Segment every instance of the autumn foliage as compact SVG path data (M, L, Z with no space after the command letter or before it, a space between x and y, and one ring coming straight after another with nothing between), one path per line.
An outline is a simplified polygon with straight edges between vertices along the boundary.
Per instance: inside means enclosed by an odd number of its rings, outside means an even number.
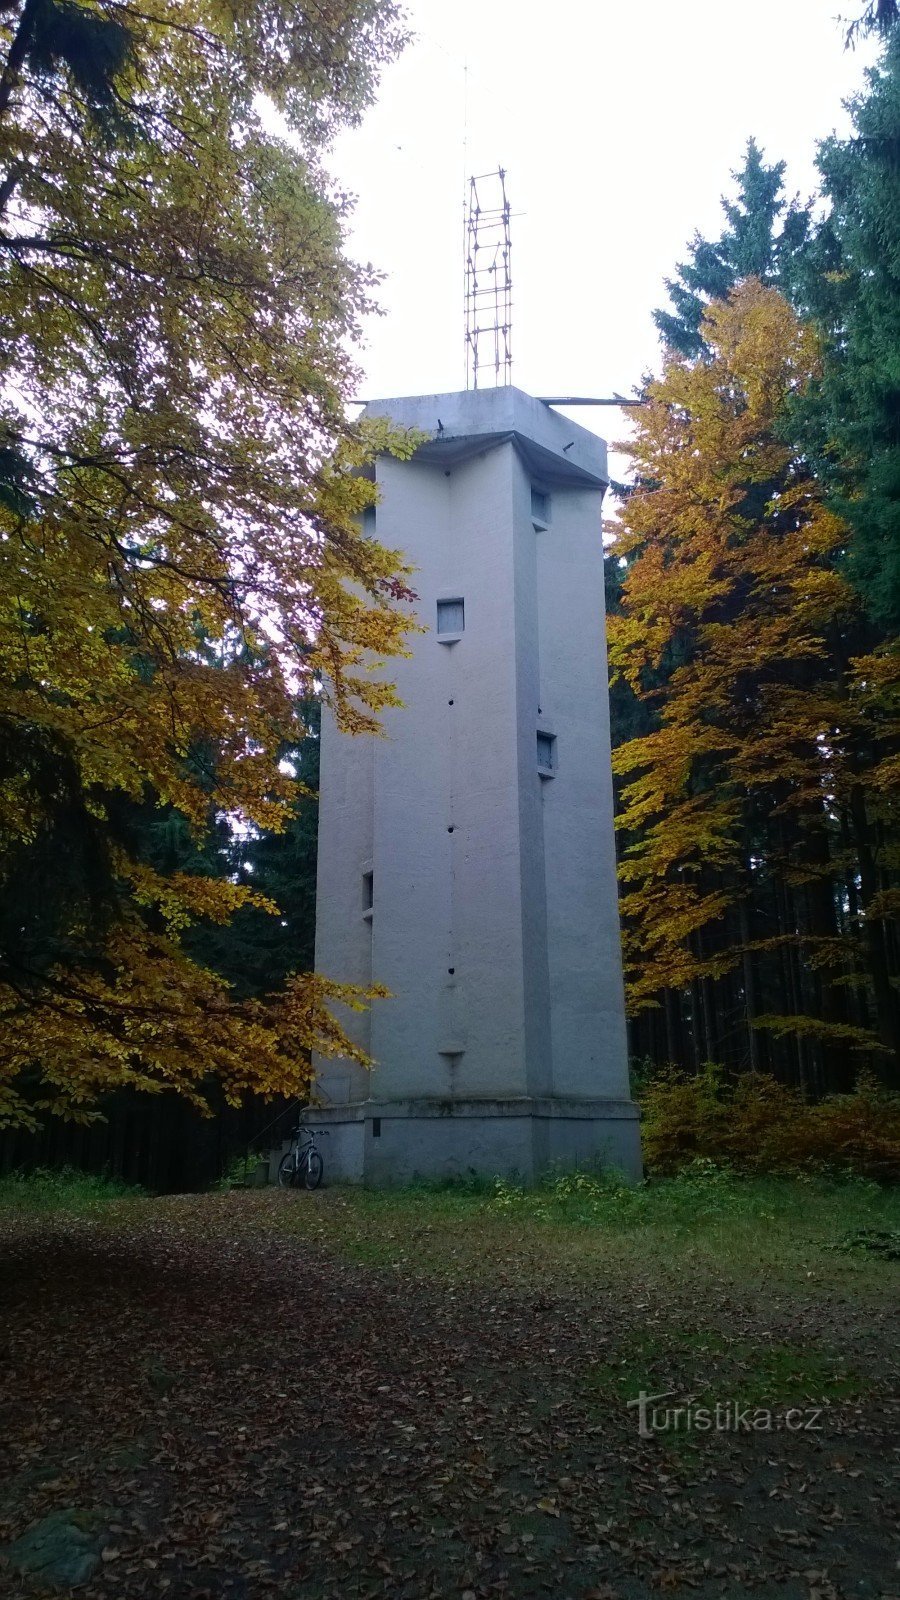
M363 469L376 448L408 449L410 442L356 429L345 418L355 379L345 348L368 301L368 277L343 256L343 203L330 197L317 159L332 130L355 118L398 39L392 6L344 0L320 16L269 0L229 7L181 1L140 12L110 4L67 8L67 32L53 31L55 11L27 3L4 8L0 29L0 583L0 1125L50 1111L83 1118L114 1088L174 1089L204 1104L204 1081L217 1076L227 1097L303 1091L311 1046L355 1054L326 1008L330 999L360 1005L364 996L320 976L294 975L276 995L237 1003L227 984L188 956L182 938L192 922L222 923L248 904L278 916L278 907L224 874L155 871L144 848L146 811L174 812L201 838L225 817L234 831L283 828L296 792L280 758L305 732L299 704L323 682L345 728L371 728L394 693L372 663L399 651L409 622L402 559L364 533L360 516L375 492ZM292 132L293 146L269 133L258 97L264 94Z
M890 1077L900 1061L900 1005L892 972L900 891L890 840L900 778L900 659L895 643L874 638L842 568L848 533L784 424L789 405L815 381L821 360L816 336L776 290L750 278L708 310L702 334L710 356L696 361L670 353L661 380L650 385L630 445L638 485L624 503L613 551L621 570L621 601L610 625L611 671L634 698L636 732L616 749L626 965L631 1011L660 1013L664 1058L684 1059L683 1031L689 1022L696 1064L720 1057L726 1035L744 1039L746 1066L772 1065L778 1041L788 1042L793 1079L806 1090L844 1087L859 1063Z
M671 1070L653 1081L642 1098L642 1144L648 1171L661 1175L676 1173L697 1160L709 1160L744 1173L826 1173L840 1177L855 1176L884 1182L900 1180L900 1097L865 1075L855 1091L810 1102L797 1090L766 1074L744 1074L729 1085L712 1071L691 1076Z

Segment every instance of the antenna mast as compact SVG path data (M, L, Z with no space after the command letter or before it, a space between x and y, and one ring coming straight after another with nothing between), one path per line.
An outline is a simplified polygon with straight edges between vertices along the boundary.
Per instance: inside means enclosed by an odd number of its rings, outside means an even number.
M469 178L465 219L465 313L466 389L509 385L511 381L511 317L512 305L510 205L506 190L506 171L500 168L493 172Z

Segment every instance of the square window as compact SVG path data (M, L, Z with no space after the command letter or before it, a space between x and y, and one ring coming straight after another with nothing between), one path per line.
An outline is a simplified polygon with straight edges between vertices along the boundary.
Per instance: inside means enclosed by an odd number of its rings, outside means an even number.
M556 765L555 736L545 732L537 731L537 763L539 771L544 775L549 775L555 772Z
M548 527L550 522L550 497L548 493L532 487L531 492L531 516L536 529L543 529Z
M465 617L464 600L460 598L437 600L437 632L438 636L452 635L457 636L465 630Z

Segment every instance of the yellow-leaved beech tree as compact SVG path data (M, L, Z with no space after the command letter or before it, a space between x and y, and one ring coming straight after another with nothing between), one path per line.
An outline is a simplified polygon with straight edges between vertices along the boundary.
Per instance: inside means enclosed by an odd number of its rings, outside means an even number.
M784 1068L774 1050L790 1043L792 1076L804 1089L846 1088L859 1061L896 1076L900 1046L900 1001L887 958L897 933L898 867L889 846L900 781L900 655L889 644L873 648L857 599L841 572L849 530L829 509L823 489L786 437L785 408L816 377L817 339L778 292L750 278L708 312L703 331L710 357L694 363L673 354L637 416L631 451L638 485L625 502L613 549L621 564L621 606L610 627L611 664L639 701L645 730L621 744L613 756L620 789L621 871L628 993L632 1012L657 1007L665 1019L670 1060L679 1060L679 1022L689 1023L697 1064L716 1059L743 1034L747 1067Z
M187 957L180 936L198 918L222 923L257 896L225 878L153 871L134 822L148 804L182 813L199 835L226 815L236 828L282 827L290 795L279 754L302 733L298 704L322 682L347 729L372 729L393 691L373 664L400 651L410 617L403 559L365 534L361 514L375 493L365 470L376 446L408 451L413 441L361 432L346 420L356 380L347 352L371 293L371 276L348 261L343 240L346 204L318 164L332 132L356 118L403 35L390 0L331 0L326 7L285 0L155 0L139 6L112 0L14 0L0 9L0 1122L31 1124L44 1110L84 1119L114 1088L175 1089L202 1107L211 1076L227 1096L303 1092L311 1047L352 1054L328 1002L366 1003L364 994L318 975L295 974L278 993L238 1005L225 982Z

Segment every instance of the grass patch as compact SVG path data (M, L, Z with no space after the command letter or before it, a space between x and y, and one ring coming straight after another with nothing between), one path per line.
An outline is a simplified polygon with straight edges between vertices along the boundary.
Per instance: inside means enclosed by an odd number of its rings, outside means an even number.
M590 1172L565 1173L530 1189L497 1179L490 1185L418 1186L377 1191L337 1187L319 1197L291 1196L273 1213L277 1226L317 1239L330 1249L362 1264L444 1277L595 1278L603 1272L650 1278L686 1275L699 1286L710 1278L753 1282L762 1279L801 1288L829 1281L878 1290L888 1287L893 1269L890 1260L865 1251L840 1249L847 1237L860 1231L890 1233L900 1226L900 1191L858 1179L743 1177L703 1160L677 1176L633 1187Z
M15 1171L0 1179L0 1211L50 1213L60 1212L83 1213L93 1211L111 1202L142 1195L140 1189L108 1176L85 1173L67 1166L57 1170L41 1168L29 1173Z
M845 1356L830 1349L809 1344L765 1343L727 1335L717 1329L683 1330L669 1328L662 1336L633 1333L622 1342L616 1359L594 1367L587 1385L605 1400L612 1398L621 1404L636 1397L641 1389L647 1392L676 1390L680 1397L690 1397L694 1404L711 1408L726 1396L752 1407L790 1407L812 1402L827 1404L866 1394L873 1386L848 1368Z
M274 1228L318 1245L339 1258L409 1276L526 1286L538 1283L595 1286L607 1280L647 1286L674 1280L690 1284L698 1300L717 1286L775 1287L803 1298L825 1284L883 1298L895 1288L894 1242L900 1232L900 1191L861 1179L744 1176L702 1159L675 1176L630 1187L614 1177L587 1171L552 1175L531 1188L502 1179L412 1185L380 1191L337 1185L315 1195L274 1190L219 1195L223 1208L212 1225L233 1230ZM112 1225L120 1217L114 1202L139 1196L141 1191L111 1179L66 1169L12 1175L0 1181L0 1213L106 1212ZM179 1203L172 1197L145 1202L161 1217Z

